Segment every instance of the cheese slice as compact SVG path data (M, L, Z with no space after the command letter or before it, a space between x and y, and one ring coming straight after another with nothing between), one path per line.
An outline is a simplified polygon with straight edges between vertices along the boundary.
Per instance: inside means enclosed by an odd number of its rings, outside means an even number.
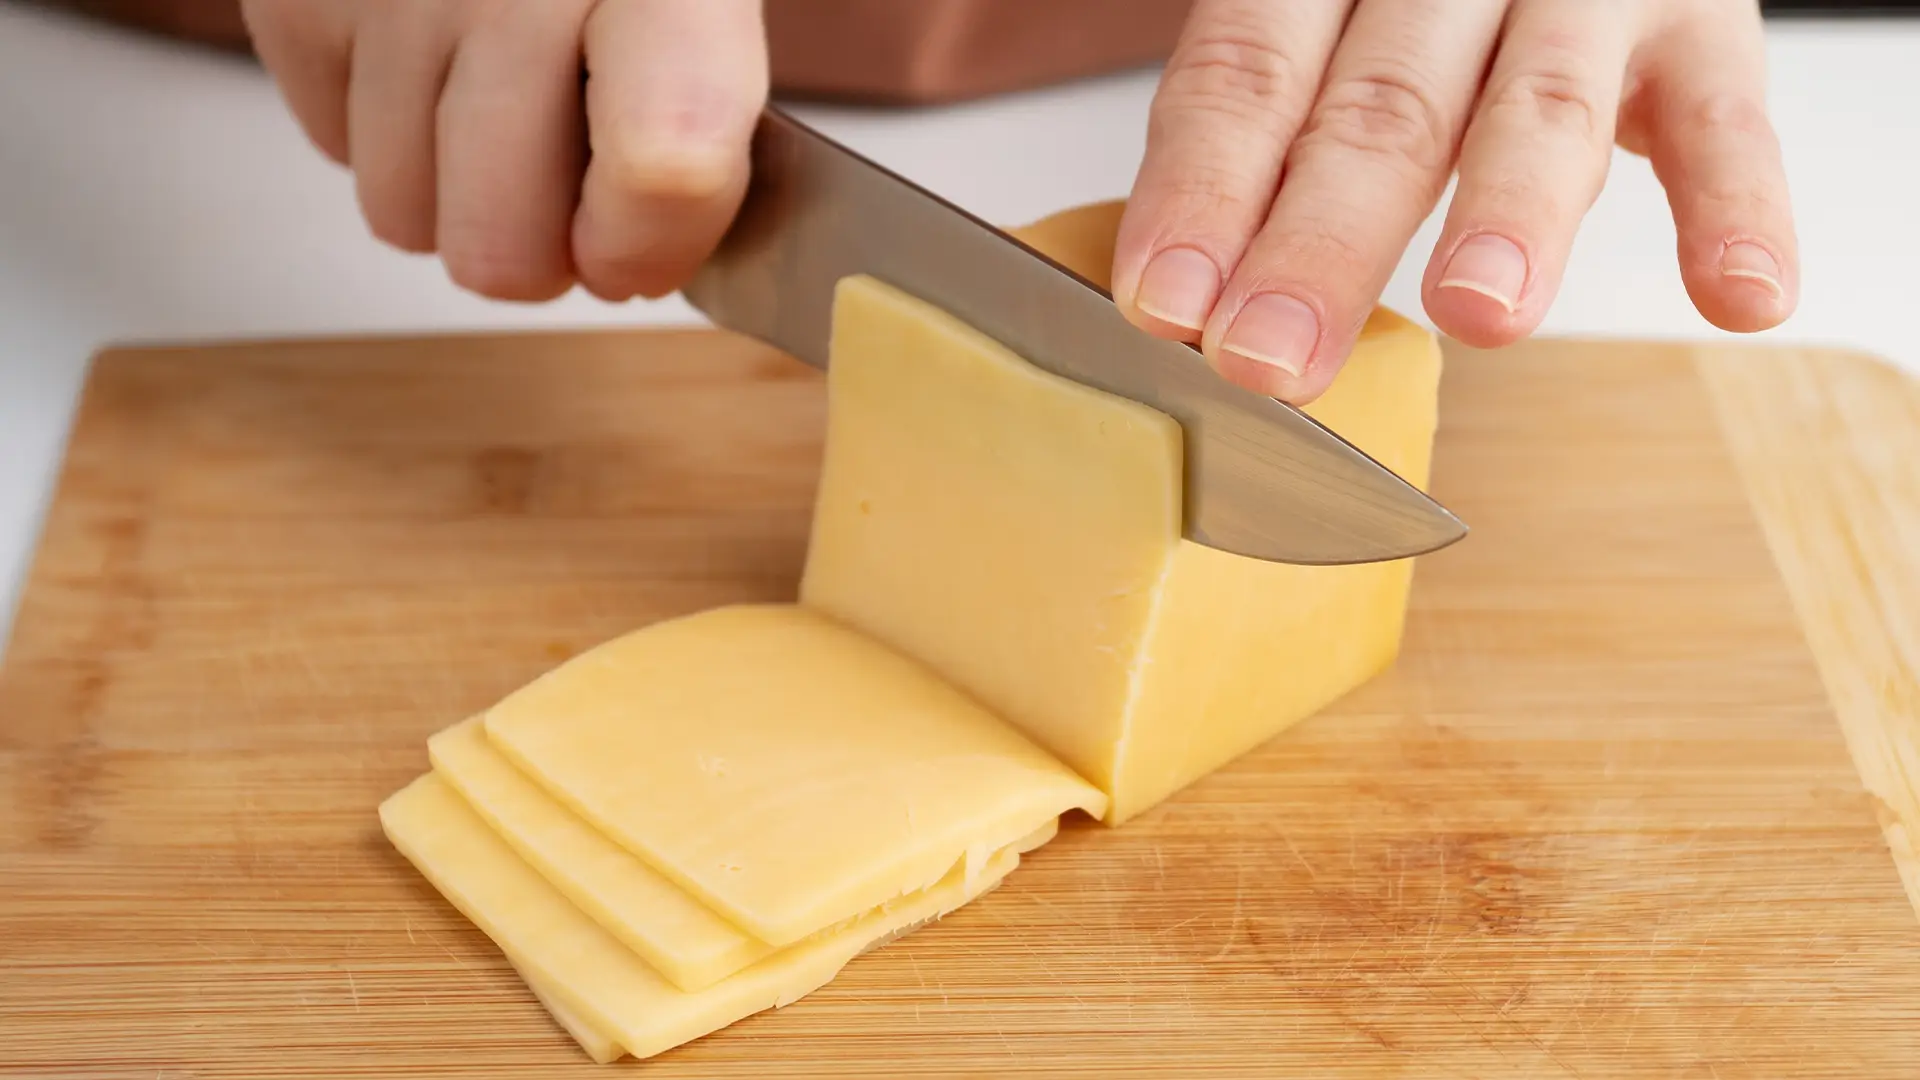
M976 874L989 857L1076 806L1098 816L1106 807L1101 793L1012 728L923 667L818 613L793 605L742 605L659 623L592 649L512 694L485 715L488 742L544 791L730 923L771 946L785 946L937 883L957 864Z
M586 914L683 991L701 990L773 951L772 947L736 928L644 862L598 832L514 768L488 742L478 716L433 735L427 744L433 767L514 851Z
M564 1005L528 976L524 968L510 959L510 964L553 1020L598 1064L608 1064L624 1056L626 1052L617 1040L592 1024Z
M849 278L837 288L829 381L829 429L801 601L922 661L1033 737L1109 795L1108 823L1119 823L1332 701L1389 664L1399 647L1412 563L1297 568L1201 548L1180 538L1181 464L1178 430L1170 419L1135 403L1051 376L943 312L870 278ZM1425 486L1435 426L1440 355L1433 336L1384 310L1370 320L1340 379L1308 412L1413 483ZM1119 203L1061 214L1024 231L1031 242L1090 279L1106 281Z
M525 778L487 742L479 716L436 733L427 744L434 770L510 848L581 910L683 991L700 991L773 951L771 947L734 927L629 852L592 829L586 822ZM1051 818L1012 846L1020 854L1042 846L1057 834L1058 818Z
M495 942L541 1000L554 1003L554 1016L598 1060L615 1044L637 1057L649 1057L762 1010L787 1005L829 981L846 963L865 950L953 910L995 885L1019 863L1012 849L990 855L971 879L959 868L934 886L838 931L769 956L705 990L690 994L679 990L579 910L516 855L442 779L429 772L389 798L379 808L386 835L442 895Z

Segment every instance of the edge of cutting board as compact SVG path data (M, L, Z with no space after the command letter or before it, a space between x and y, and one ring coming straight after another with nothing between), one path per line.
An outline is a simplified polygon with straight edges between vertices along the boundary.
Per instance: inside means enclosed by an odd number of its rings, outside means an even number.
M1696 365L1805 634L1864 786L1873 797L1880 825L1910 901L1920 915L1920 381L1876 356L1838 348L1697 346Z

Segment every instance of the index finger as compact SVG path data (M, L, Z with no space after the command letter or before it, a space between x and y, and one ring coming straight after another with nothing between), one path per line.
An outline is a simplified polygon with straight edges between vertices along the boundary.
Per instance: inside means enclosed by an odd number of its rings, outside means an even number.
M723 235L745 193L752 129L768 94L768 67L760 0L600 0L586 29L587 108L591 154L573 227L574 258L585 287L606 300L664 296L688 278Z
M1507 4L1504 0L1361 0L1332 61L1320 96L1287 157L1284 177L1267 220L1241 260L1205 329L1201 346L1220 374L1241 386L1297 403L1310 401L1328 387L1412 236L1442 192L1475 91L1493 49Z

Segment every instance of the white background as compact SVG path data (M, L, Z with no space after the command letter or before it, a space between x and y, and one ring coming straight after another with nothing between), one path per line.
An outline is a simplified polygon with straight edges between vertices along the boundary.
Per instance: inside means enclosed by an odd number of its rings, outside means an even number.
M357 216L349 177L308 147L261 72L250 63L0 2L0 643L4 638L89 355L110 342L494 327L626 325L694 320L682 302L609 306L577 294L538 308L490 303L454 290L433 261L391 252L368 238ZM1910 338L1920 236L1920 20L1775 24L1770 34L1773 109L1786 149L1800 227L1805 279L1800 314L1770 338L1859 345L1920 370L1920 346ZM1071 203L1125 194L1140 152L1151 71L948 109L902 112L810 108L801 112L828 132L991 220L1020 223ZM1643 161L1619 156L1607 191L1589 217L1547 332L1699 338L1716 334L1691 308L1680 286L1663 198ZM1387 302L1417 315L1417 285L1437 223L1429 222L1388 291Z

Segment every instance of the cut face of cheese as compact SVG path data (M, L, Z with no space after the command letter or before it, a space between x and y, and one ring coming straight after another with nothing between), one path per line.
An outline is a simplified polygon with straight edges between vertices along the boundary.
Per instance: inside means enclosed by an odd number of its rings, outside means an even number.
M932 667L1033 737L1111 796L1107 822L1123 821L1337 698L1389 664L1398 648L1411 576L1410 561L1324 568L1272 564L1203 548L1180 538L1181 478L1178 433L1169 419L1135 404L1049 375L932 307L868 278L842 281L837 297L829 380L830 429L801 599ZM1433 336L1384 310L1371 319L1339 380L1308 412L1414 484L1425 487L1436 420L1440 354ZM1023 231L1029 242L1098 283L1107 281L1119 203L1064 213Z
M1018 856L1012 849L989 856L970 881L960 867L933 887L826 935L769 956L701 992L689 994L672 985L583 913L518 857L446 783L430 772L389 798L379 809L389 839L451 903L494 941L542 1000L553 1003L555 1016L597 1060L615 1045L638 1057L651 1056L764 1009L788 1004L829 981L845 964L866 949L958 907L993 886L1017 865Z
M1110 821L1126 820L1332 702L1390 666L1399 649L1413 576L1414 560L1342 566L1295 566L1248 559L1182 540L1173 554L1145 663L1150 673L1139 685L1125 743L1117 757ZM1441 366L1439 346L1431 335L1389 312L1378 312L1330 390L1304 411L1419 488L1428 484Z
M994 851L1013 846L1072 807L1103 813L1101 792L926 668L816 612L788 604L723 608L651 626L587 652L514 693L485 715L487 741L541 789L730 923L771 946L785 946L932 886L957 865L976 874Z
M801 600L923 661L1016 724L1105 790L1115 780L1112 746L1119 740L1167 562L1181 529L1181 432L1171 419L1144 406L1046 374L960 321L868 277L842 280L836 293L829 377L829 430Z
M518 771L488 743L479 717L436 733L427 744L434 770L457 790L467 804L521 857L585 913L683 991L702 990L772 951L771 947L736 928L631 853L599 833Z

